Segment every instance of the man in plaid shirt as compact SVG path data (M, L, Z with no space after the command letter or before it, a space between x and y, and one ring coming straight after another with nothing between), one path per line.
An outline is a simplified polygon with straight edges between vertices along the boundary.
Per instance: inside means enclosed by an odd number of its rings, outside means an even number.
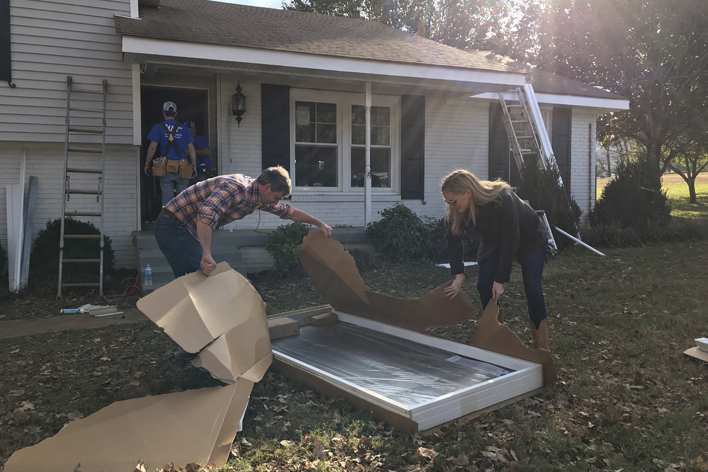
M291 184L288 172L279 166L266 169L257 179L239 174L224 175L200 182L186 189L165 205L156 222L155 236L161 250L167 259L176 277L200 270L207 276L214 270L216 263L212 257L212 234L214 229L236 220L241 219L257 210L265 210L282 218L317 226L327 239L331 234L333 229L323 222L302 211L279 201L290 194Z

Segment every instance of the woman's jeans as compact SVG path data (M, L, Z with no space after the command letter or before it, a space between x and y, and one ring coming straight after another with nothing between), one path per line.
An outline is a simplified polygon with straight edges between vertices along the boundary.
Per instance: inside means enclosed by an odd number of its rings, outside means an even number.
M158 245L166 258L176 278L186 274L200 270L202 254L202 248L200 244L191 234L187 229L186 225L173 216L167 216L161 212L156 222L155 235Z
M541 245L531 251L523 258L519 262L522 268L522 277L528 305L529 317L537 328L541 321L547 318L547 310L542 285L542 275L546 257L546 245ZM479 265L477 286L481 301L484 309L492 298L492 287L500 259L501 249L497 249Z
M165 177L159 177L162 194L162 205L163 207L169 203L173 198L184 190L189 186L189 178L180 179L178 173L166 173ZM174 192L176 189L176 194Z

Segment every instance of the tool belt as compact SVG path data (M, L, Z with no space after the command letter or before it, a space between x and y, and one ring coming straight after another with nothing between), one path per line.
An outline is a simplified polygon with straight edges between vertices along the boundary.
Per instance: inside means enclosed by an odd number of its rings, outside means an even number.
M152 172L155 177L164 177L166 174L166 165L165 161L168 160L165 158L158 158L153 160L152 168Z
M189 160L183 159L178 162L179 178L184 179L188 179L196 176L197 174L196 170Z

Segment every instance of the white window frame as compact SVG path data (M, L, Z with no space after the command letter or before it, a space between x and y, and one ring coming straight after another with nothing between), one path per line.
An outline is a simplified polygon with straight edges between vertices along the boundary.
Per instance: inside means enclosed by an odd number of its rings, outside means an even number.
M295 103L299 101L336 104L337 108L338 187L293 187L293 195L337 195L350 194L355 195L364 193L364 187L351 187L351 129L352 125L351 114L351 106L356 105L365 106L364 93L360 94L302 89L291 89L290 96L290 163L293 183L297 178L296 174L295 151L296 143ZM400 96L372 95L372 106L390 107L391 179L391 186L383 188L372 188L372 193L384 195L400 195Z

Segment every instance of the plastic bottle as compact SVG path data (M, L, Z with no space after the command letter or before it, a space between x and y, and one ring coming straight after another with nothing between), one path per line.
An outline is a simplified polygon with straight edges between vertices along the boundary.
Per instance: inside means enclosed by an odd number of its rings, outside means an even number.
M144 276L144 285L147 286L152 285L152 270L150 264L148 263L145 269Z

